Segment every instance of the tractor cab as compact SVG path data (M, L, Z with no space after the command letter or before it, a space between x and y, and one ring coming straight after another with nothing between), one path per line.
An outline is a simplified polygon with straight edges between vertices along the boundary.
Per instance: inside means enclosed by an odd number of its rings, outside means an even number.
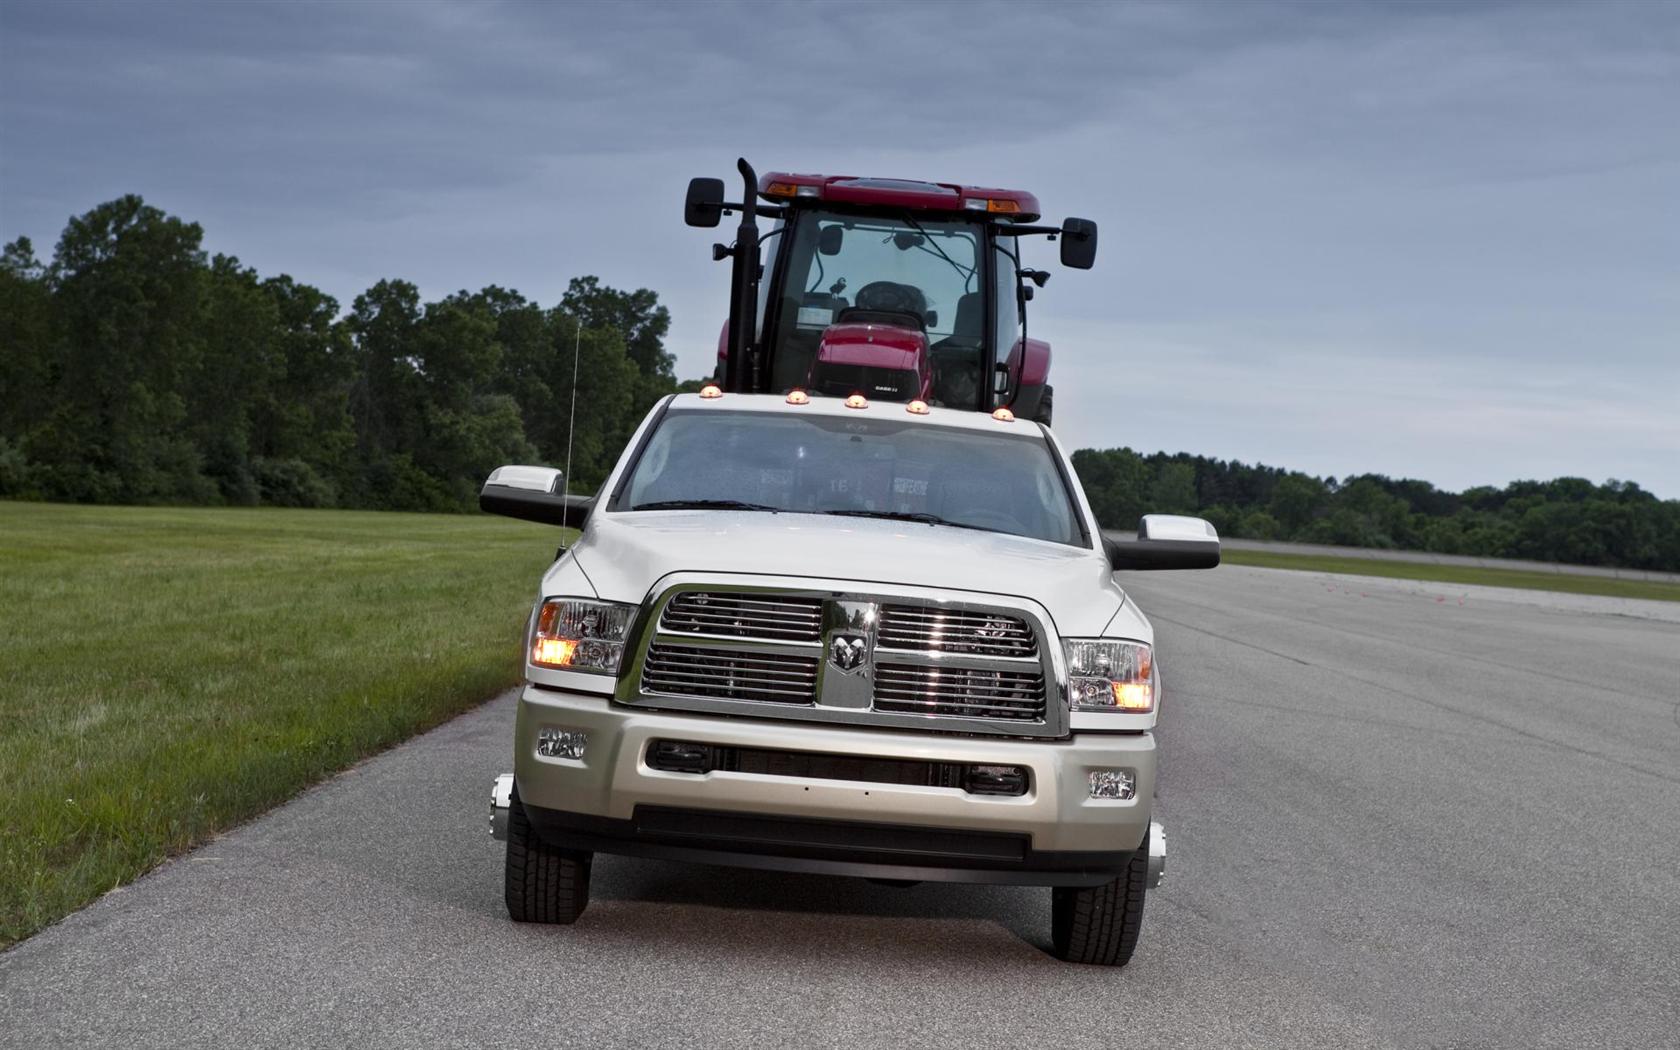
M1089 269L1096 247L1096 224L1072 218L1059 227L1039 227L1040 205L1031 193L906 180L770 173L760 179L742 160L743 202L726 203L722 179L693 179L684 212L691 226L716 226L724 213L742 215L734 245L714 245L714 258L735 260L730 316L719 338L717 381L727 390L912 401L987 412L1006 406L1022 417L1049 421L1048 343L1027 337L1025 304L1050 275L1021 268L1017 243L1026 234L1060 238L1063 265ZM761 235L756 218L773 220Z

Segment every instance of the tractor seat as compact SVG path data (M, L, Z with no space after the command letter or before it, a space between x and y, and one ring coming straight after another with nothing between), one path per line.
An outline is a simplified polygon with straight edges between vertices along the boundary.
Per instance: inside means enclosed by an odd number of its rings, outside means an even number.
M980 292L971 292L960 297L957 302L952 334L932 344L930 354L934 372L934 396L940 403L954 407L979 408L982 384L980 356L983 337L983 302Z

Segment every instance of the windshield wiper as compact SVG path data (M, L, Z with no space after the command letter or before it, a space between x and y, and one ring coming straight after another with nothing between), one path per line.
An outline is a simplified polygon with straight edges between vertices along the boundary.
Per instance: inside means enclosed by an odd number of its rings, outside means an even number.
M997 531L980 526L951 520L929 512L913 512L858 510L829 510L821 512L828 515L864 517L924 523L932 525L943 525L981 531Z
M930 237L925 230L907 210L904 217L905 221L923 237L924 245L920 246L924 251L929 251L927 245L931 245L931 254L936 254L956 270L961 275L965 277L964 291L973 279L976 270L961 266L947 254L934 238Z
M675 499L638 504L631 507L631 511L657 510L710 509L760 511L777 512L782 509L774 506L729 499Z

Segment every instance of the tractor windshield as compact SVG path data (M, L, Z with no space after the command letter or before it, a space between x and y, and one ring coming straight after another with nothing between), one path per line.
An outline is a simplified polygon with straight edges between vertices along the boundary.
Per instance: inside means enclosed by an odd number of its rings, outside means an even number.
M871 216L803 209L792 218L779 268L776 302L768 303L766 342L774 391L805 386L824 330L831 324L853 321L890 324L925 334L934 374L934 397L943 403L966 408L979 408L981 358L985 333L983 229L974 223Z

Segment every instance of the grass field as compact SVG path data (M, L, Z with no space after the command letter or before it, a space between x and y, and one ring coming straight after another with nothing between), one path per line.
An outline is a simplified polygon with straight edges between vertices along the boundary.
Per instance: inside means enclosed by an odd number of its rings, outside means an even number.
M1362 558L1309 555L1227 548L1222 551L1222 561L1228 564L1422 580L1446 583L1484 585L1630 598L1680 601L1680 584L1617 578Z
M13 942L216 833L284 800L313 782L461 711L517 681L518 641L538 579L563 535L551 528L486 517L320 511L84 507L0 502L0 945Z

